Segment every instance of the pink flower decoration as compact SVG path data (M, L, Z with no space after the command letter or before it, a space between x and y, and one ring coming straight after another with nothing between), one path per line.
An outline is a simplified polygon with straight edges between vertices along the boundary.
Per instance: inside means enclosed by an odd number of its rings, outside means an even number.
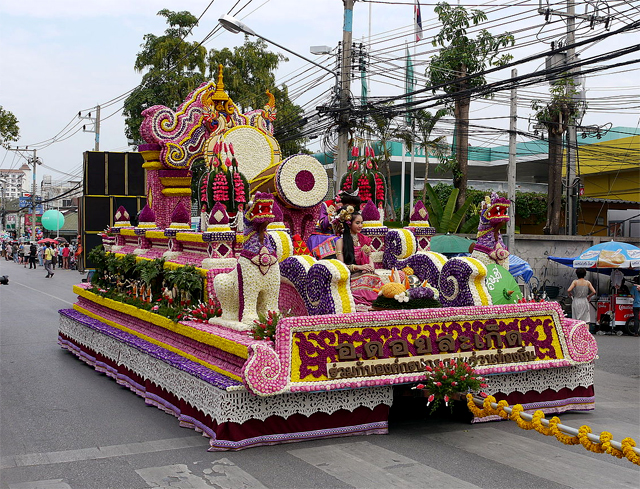
M435 397L435 396L436 395L432 394L428 397L428 401L429 403L434 401Z
M416 388L421 390L424 389L425 385L424 387L424 384L418 384L416 387Z
M229 152L233 155L235 155L234 149L232 143L229 143Z
M231 167L232 165L231 159L228 156L225 161L225 165L228 167Z

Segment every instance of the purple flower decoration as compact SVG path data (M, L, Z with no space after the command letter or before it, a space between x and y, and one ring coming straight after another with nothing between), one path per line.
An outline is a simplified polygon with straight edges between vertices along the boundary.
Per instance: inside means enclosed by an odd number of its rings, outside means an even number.
M216 202L211 211L209 219L208 224L213 226L220 225L229 225L229 217L227 213L226 208L222 203Z
M428 221L429 215L427 210L424 204L421 200L418 200L414 206L413 211L410 217L410 221L415 222L419 222Z
M283 222L283 214L282 210L277 202L274 200L272 211L274 216L274 221L272 222Z
M364 205L364 206L361 212L362 217L364 221L379 221L380 217L380 214L378 209L371 199Z
M191 216L189 211L186 208L182 201L177 204L172 213L171 218L171 222L176 223L185 224L189 224L191 220Z
M154 223L156 219L156 217L154 211L146 204L140 213L139 220L140 223Z

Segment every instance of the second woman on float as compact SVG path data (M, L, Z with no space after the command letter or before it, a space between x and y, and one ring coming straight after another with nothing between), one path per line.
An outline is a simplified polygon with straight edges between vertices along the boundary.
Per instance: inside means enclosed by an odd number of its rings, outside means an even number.
M371 239L361 233L363 226L363 219L359 212L353 206L349 205L341 210L335 222L335 233L339 237L335 243L336 251L336 258L346 264L351 273L351 291L358 310L368 310L378 294L376 290L382 286L382 279L376 274L371 254Z

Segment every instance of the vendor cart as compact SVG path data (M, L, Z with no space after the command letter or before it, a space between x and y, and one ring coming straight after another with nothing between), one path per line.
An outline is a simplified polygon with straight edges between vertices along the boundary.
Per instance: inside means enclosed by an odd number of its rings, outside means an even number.
M599 332L603 333L614 333L620 336L626 332L627 320L633 316L633 298L629 296L615 295L610 296L603 296L598 299L597 304L597 315L596 320Z

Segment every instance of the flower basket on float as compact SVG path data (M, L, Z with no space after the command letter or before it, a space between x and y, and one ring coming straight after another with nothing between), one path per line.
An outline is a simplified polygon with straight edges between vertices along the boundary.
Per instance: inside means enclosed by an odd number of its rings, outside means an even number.
M453 411L453 404L455 400L465 400L464 396L468 392L476 392L483 397L487 395L480 390L487 387L484 378L476 374L471 364L465 361L458 361L454 358L441 361L435 367L427 366L425 374L425 381L411 388L414 390L421 391L427 399L427 406L431 405L431 414L443 403Z

